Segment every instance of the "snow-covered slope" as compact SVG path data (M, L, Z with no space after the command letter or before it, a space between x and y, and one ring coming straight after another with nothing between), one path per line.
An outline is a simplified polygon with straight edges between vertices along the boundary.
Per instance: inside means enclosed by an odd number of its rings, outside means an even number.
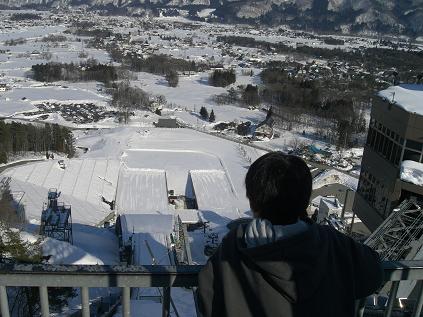
M40 219L42 207L47 198L47 193L50 188L56 188L61 194L59 200L72 206L72 213L73 221L82 224L96 224L102 220L111 212L110 206L102 202L102 197L109 201L114 200L119 170L119 161L115 160L100 159L96 160L90 159L83 160L75 159L65 161L66 169L61 169L56 161L52 160L39 163L33 163L18 167L12 168L3 173L1 177L11 177L10 189L15 192L24 192L22 203L25 209L25 214L27 219Z

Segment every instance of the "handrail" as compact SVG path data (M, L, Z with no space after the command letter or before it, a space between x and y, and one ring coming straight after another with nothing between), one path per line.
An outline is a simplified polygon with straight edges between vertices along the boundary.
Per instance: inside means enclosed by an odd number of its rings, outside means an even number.
M383 261L382 266L384 273L384 282L393 281L416 280L423 280L423 261L419 260L411 260L409 261Z
M163 266L159 265L133 266L81 265L10 264L0 264L0 285L5 286L37 286L60 287L170 287L193 287L198 285L198 274L203 266L197 265Z
M25 286L30 287L38 287L40 291L41 312L43 317L49 316L49 307L47 291L47 287L73 287L81 289L82 309L82 317L89 317L89 307L88 288L93 287L103 288L116 287L122 288L122 311L124 317L130 317L130 288L147 287L161 287L163 296L162 317L168 317L170 310L170 297L171 287L198 287L198 275L203 266L197 265L163 266L159 265L139 266L72 265L28 264L0 264L0 300L2 317L10 317L6 287L12 286L19 287ZM387 261L382 263L385 282L393 282L385 312L385 316L391 316L400 281L423 281L423 261ZM423 287L420 287L417 298L417 302L412 317L420 316L423 304ZM364 301L360 301L357 311L357 316L363 316L364 310Z

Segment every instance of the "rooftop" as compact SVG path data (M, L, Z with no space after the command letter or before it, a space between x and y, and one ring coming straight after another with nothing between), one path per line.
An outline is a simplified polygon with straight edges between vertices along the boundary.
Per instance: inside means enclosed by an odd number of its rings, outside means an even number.
M423 163L415 162L413 161L407 160L402 162L401 169L401 180L420 186L423 186Z
M418 114L423 116L423 84L403 84L396 86L392 86L387 89L380 91L378 95L383 98L397 105L405 110L409 112Z

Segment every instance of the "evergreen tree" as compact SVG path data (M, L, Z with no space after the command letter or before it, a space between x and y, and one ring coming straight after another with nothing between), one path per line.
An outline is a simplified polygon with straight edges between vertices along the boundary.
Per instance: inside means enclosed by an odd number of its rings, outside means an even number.
M200 110L200 114L203 120L207 120L209 119L209 115L207 110L203 105Z
M37 126L30 124L23 124L15 122L9 123L0 122L0 163L5 163L9 154L20 154L24 152L45 153L51 151L61 152L69 155L70 157L74 155L74 141L72 132L68 128L60 126L56 124L52 126L48 124L44 126Z
M65 128L62 129L64 129L63 133L65 136L65 149L64 153L67 153L69 158L73 157L75 154L75 140L72 132L69 130Z
M216 118L215 117L214 110L212 110L209 117L209 122L211 122L211 123L215 122Z
M0 149L0 164L3 164L7 163L8 160L7 153L4 149Z
M250 84L248 84L244 91L242 96L244 101L247 105L254 106L258 105L260 102L260 100L258 92L258 87Z
M230 103L235 103L238 99L238 94L236 90L232 87L228 90L228 98Z
M7 181L0 189L0 230L3 223L11 224L16 225L19 221L16 209L16 206ZM0 263L2 258L4 258L4 250L1 244L1 234L0 237Z
M234 70L232 69L228 70L224 70L216 69L210 74L209 79L209 84L216 87L225 87L231 84L236 82L236 75Z

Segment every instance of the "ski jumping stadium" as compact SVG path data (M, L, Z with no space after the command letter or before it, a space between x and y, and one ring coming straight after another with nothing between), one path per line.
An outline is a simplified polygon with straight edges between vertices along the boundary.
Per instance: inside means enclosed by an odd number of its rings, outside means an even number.
M122 306L122 316L130 316L135 302L153 302L160 307L162 316L180 316L172 298L180 287L188 288L197 286L197 275L202 266L193 264L187 230L207 225L211 228L219 219L234 220L242 216L237 206L239 198L225 167L217 157L200 162L209 169L188 168L181 165L159 169L156 165L146 166L144 158L157 155L152 151L128 151L122 161L110 159L71 159L60 165L56 160L34 163L6 170L2 184L7 182L12 191L21 193L20 200L25 206L23 218L40 218L40 234L72 243L72 233L68 222L83 222L87 224L107 227L115 219L115 231L119 241L120 266L52 265L12 266L5 264L0 265L0 300L2 316L10 316L7 298L6 286L39 286L42 317L50 316L47 287L71 287L80 288L82 317L92 316L89 288L121 287L122 292L115 306ZM411 316L419 317L423 306L423 267L422 254L423 228L420 221L422 214L420 203L411 200L403 202L395 211L365 242L383 254L386 285L380 294L389 294L385 297L378 296L357 302L357 316L366 316L369 311L372 316L402 316L398 306L402 298L408 298ZM173 162L190 154L172 152ZM59 229L52 225L52 221L57 222ZM44 202L48 192L48 203ZM192 153L197 157L201 153Z
M8 180L11 190L24 192L23 202L25 206L23 218L29 219L37 218L41 220L39 234L71 243L76 234L72 229L72 219L74 223L85 221L89 225L109 227L111 222L115 223L114 230L118 238L120 264L135 266L158 266L180 267L193 264L187 230L204 227L212 231L214 218L235 219L241 217L237 205L237 194L225 167L219 158L206 154L204 159L201 152L183 152L171 151L169 155L183 162L183 158L191 155L197 160L202 159L201 165L205 165L210 169L189 169L182 164L165 170L153 167L137 167L140 156L145 155L141 161L145 163L145 158L155 154L154 151L128 151L122 161L110 159L77 159L67 160L59 165L57 161L47 161L29 164L7 170L3 175ZM166 292L156 287L132 288L130 295L131 305L135 301L151 300L159 304L165 300ZM173 314L178 314L176 306L170 296L171 310ZM7 316L5 310L2 315ZM44 206L42 210L38 206Z

